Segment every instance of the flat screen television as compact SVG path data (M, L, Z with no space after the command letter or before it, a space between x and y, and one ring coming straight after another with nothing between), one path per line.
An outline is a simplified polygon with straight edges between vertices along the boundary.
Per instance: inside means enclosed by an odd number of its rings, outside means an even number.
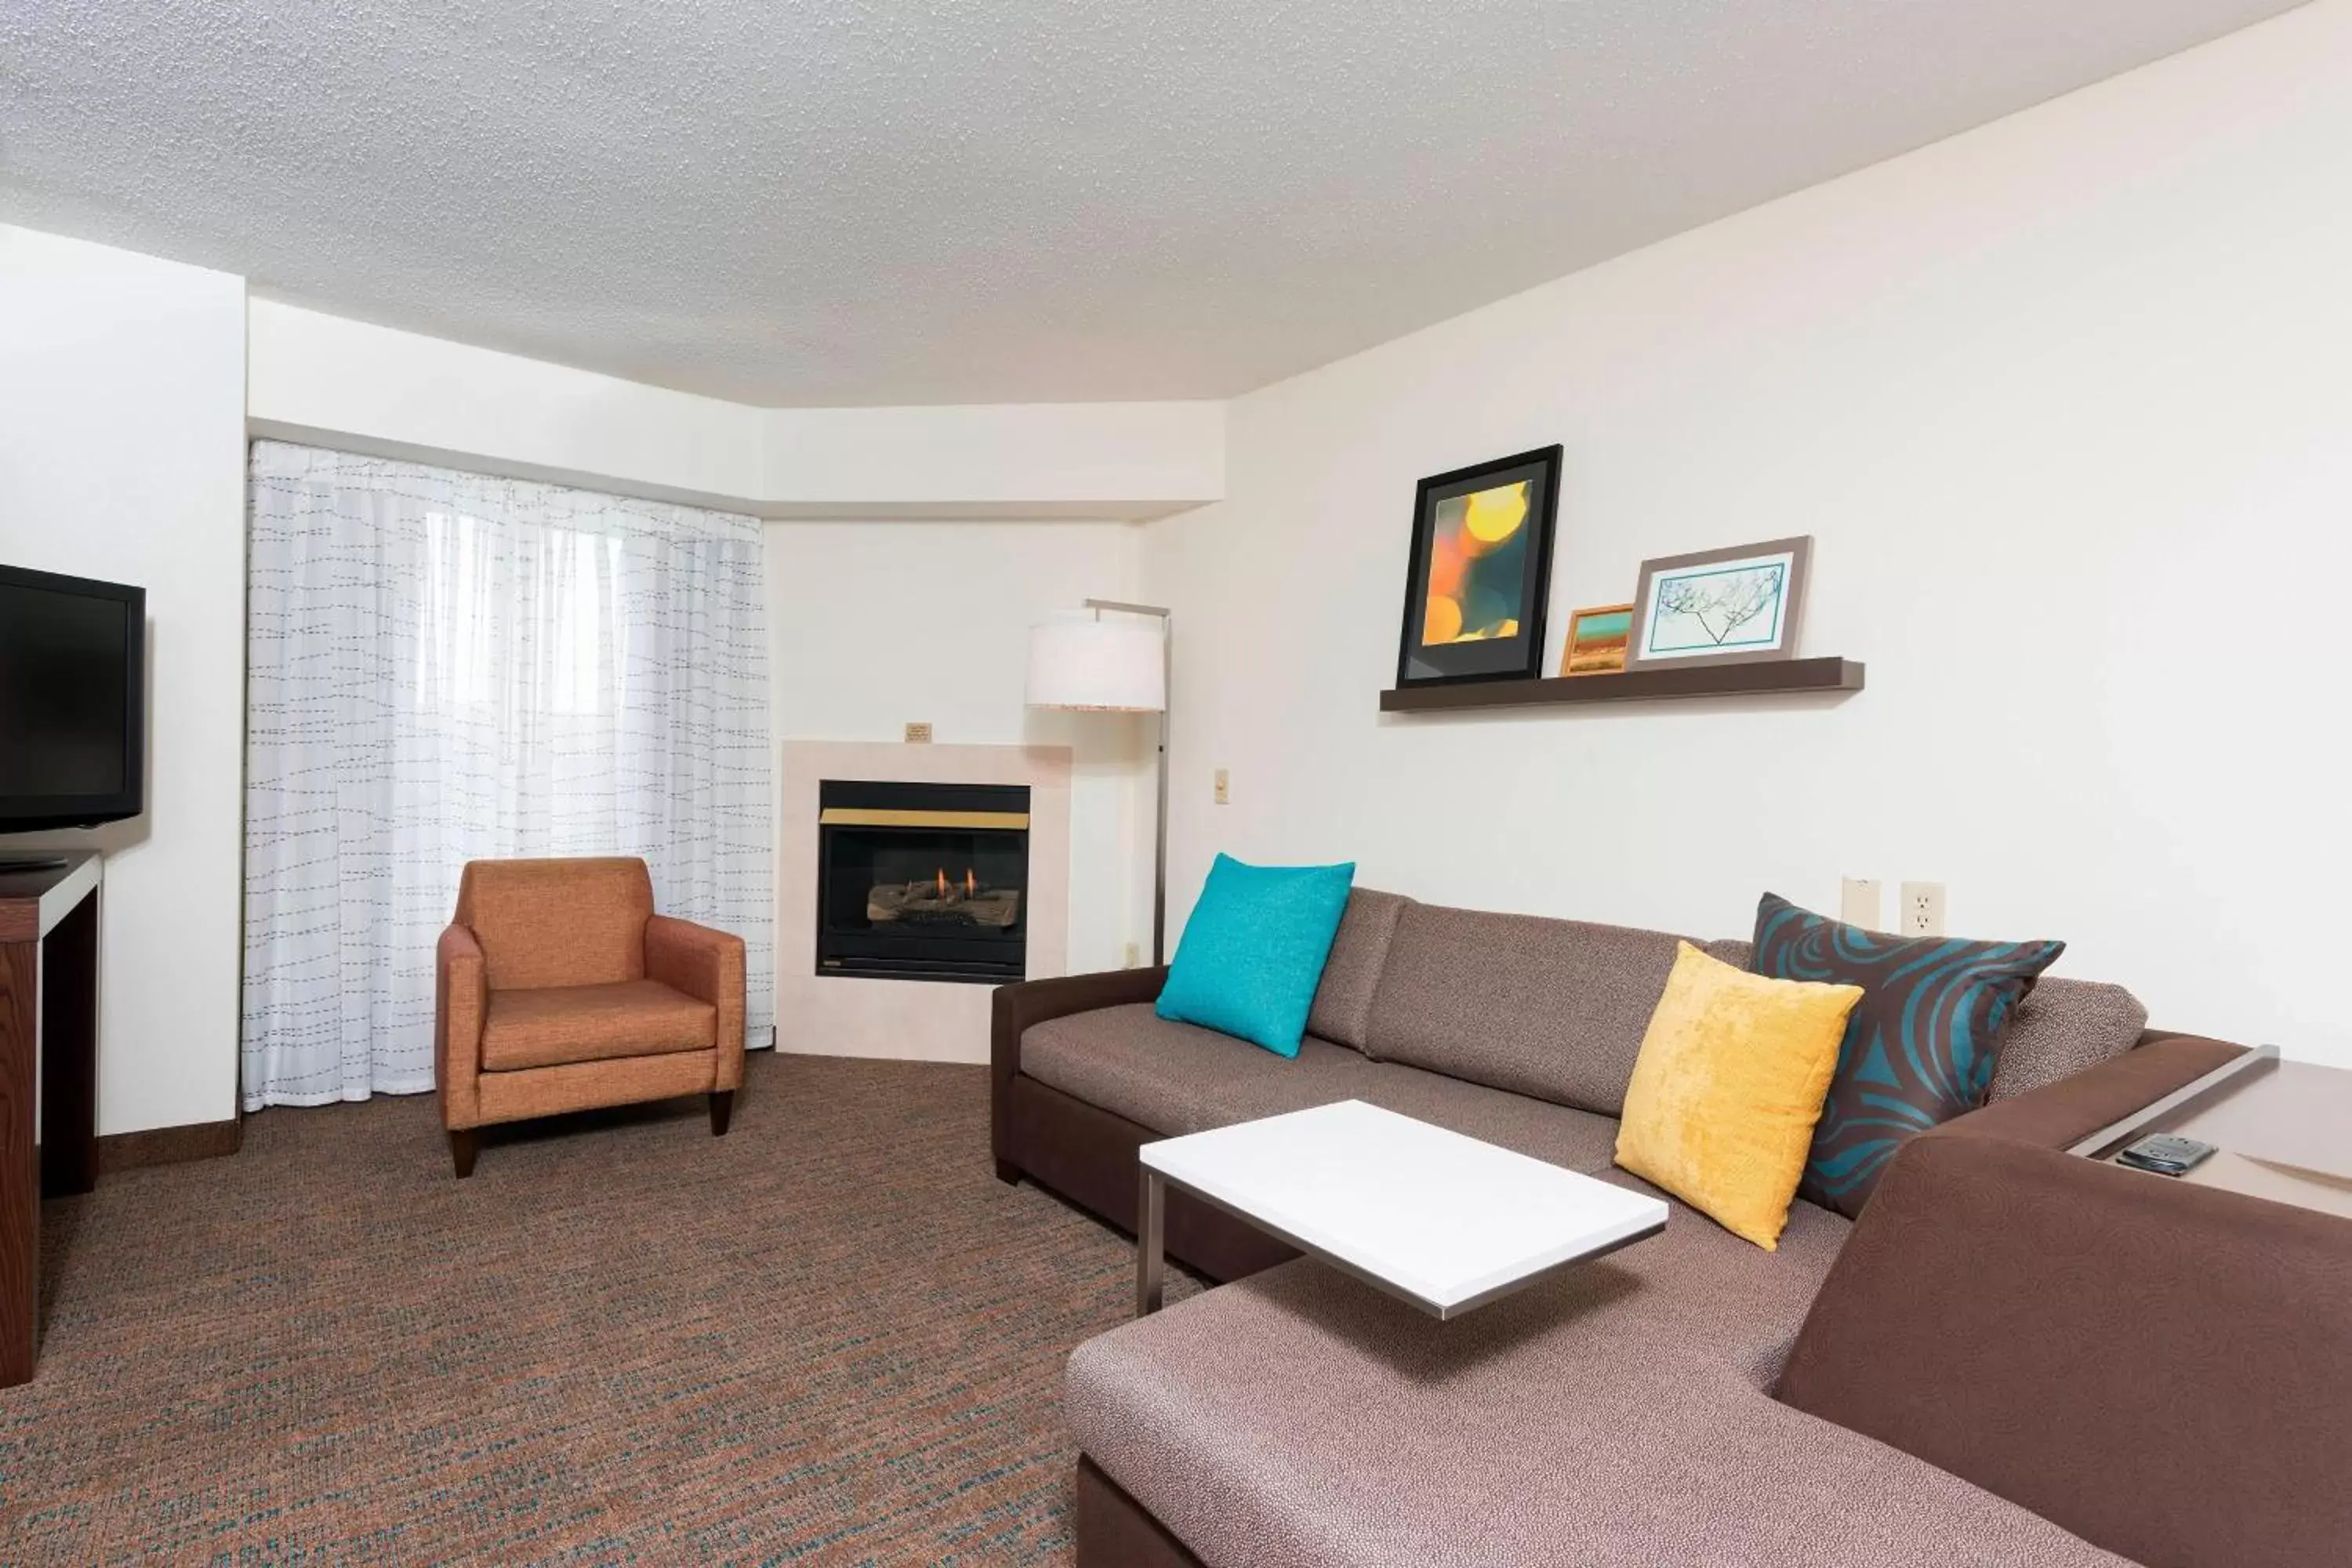
M0 565L0 833L100 824L136 816L143 810L144 674L144 589Z

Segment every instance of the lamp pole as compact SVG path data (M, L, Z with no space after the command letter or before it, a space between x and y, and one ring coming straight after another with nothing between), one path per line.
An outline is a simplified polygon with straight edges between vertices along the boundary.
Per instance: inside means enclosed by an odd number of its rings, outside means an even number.
M1170 793L1169 748L1172 703L1172 614L1167 607L1087 597L1083 606L1099 615L1105 610L1159 618L1161 624L1163 681L1157 753L1156 831L1154 863L1152 942L1152 964L1156 967L1165 963L1166 893Z

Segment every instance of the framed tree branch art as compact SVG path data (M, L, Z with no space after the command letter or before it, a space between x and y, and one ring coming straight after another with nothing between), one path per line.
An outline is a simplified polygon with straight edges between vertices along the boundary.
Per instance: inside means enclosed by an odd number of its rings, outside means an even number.
M1626 668L1656 668L1670 665L1727 664L1788 659L1795 658L1812 541L1806 536L1645 561L1642 566Z

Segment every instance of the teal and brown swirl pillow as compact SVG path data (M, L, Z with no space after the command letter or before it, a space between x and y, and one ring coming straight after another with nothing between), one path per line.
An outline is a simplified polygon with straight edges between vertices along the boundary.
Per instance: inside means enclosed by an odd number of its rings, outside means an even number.
M1797 1195L1851 1217L1856 1216L1899 1145L1917 1133L1983 1105L1992 1081L1998 1051L2019 1004L2065 946L2060 942L1994 942L1934 937L1906 939L1875 933L1818 915L1768 892L1760 901L1749 967L1753 973L1779 979L1860 985L1865 994L1851 1016Z

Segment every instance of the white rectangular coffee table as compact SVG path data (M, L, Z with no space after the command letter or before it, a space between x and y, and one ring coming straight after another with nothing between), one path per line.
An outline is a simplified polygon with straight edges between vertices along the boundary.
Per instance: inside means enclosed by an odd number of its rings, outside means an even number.
M1593 1258L1663 1230L1669 1210L1663 1202L1359 1100L1348 1100L1140 1146L1137 1314L1158 1310L1162 1294L1165 1187L1173 1186L1441 1319L1455 1317L1559 1268Z

